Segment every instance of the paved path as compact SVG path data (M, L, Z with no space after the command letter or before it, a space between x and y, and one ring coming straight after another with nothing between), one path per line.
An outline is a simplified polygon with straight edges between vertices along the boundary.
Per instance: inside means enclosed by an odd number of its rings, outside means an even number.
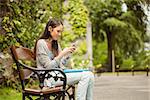
M95 77L94 98L94 100L150 100L150 76L148 77L145 75L137 75L133 76L129 75L125 76L119 76L101 75L103 76Z

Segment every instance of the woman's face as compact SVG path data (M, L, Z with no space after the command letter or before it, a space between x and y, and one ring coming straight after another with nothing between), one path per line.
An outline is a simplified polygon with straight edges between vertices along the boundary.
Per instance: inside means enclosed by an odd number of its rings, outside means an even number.
M58 40L59 36L60 37L63 30L63 26L61 25L60 25L56 27L51 29L51 35L53 40Z

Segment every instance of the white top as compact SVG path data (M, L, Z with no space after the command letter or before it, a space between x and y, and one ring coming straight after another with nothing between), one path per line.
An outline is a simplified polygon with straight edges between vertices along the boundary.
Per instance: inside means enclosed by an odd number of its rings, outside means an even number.
M68 60L68 58L71 58L69 57L63 57L59 62L57 59L57 62L54 58L54 53L53 55L52 51L50 51L47 45L45 40L43 39L39 39L37 43L36 50L36 57L37 67L40 68L59 68L60 65L66 65ZM58 46L59 48L59 52L61 50L60 46Z

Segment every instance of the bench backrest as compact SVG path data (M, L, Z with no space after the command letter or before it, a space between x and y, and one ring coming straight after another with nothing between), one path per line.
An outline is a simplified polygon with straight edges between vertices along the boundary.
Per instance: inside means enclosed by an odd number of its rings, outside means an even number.
M11 53L14 61L15 61L19 75L20 81L21 79L22 88L24 89L25 82L23 81L26 79L31 75L32 71L27 69L21 68L20 64L19 66L19 61L34 61L34 52L33 54L32 50L28 49L29 48L14 46L15 45L11 46L10 50L11 48Z

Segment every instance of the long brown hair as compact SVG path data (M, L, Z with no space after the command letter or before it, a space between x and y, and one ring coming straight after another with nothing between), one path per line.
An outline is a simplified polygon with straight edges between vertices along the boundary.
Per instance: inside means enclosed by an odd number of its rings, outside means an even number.
M47 39L52 38L50 31L48 29L50 25L52 28L55 28L60 25L63 25L62 21L57 19L50 19L47 24L45 28L45 30L43 34L39 37L39 39L37 39L36 43L35 44L34 50L35 58L36 60L36 50L37 42L40 38L41 39ZM52 40L52 51L55 57L56 56L58 55L58 44L57 40Z

